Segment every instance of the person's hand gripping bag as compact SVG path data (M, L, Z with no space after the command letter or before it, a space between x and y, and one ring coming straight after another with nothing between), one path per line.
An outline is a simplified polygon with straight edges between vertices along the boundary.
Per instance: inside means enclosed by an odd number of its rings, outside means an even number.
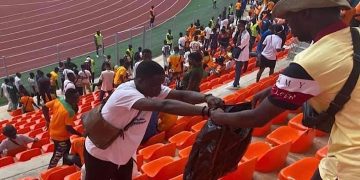
M185 168L184 176L184 180L216 180L219 178L236 169L247 148L251 141L252 135L252 128L241 128L235 129L230 127L217 125L210 119L209 119L197 136L196 140L192 147L192 150L189 157L188 162ZM251 109L251 103L244 103L242 104L224 106L224 112L237 112Z

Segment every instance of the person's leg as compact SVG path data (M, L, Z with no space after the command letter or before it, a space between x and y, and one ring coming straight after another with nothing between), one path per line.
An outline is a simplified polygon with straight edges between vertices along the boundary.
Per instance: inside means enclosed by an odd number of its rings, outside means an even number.
M244 61L246 62L243 62L243 71L241 72L245 73L247 71L248 65L248 61Z
M64 92L64 82L65 78L62 77L61 80L61 91Z
M46 101L46 95L45 94L47 93L43 92L39 92L40 95L45 105Z
M274 68L270 68L269 72L269 76L271 76L274 72Z
M49 169L57 166L59 160L63 157L65 152L68 148L67 142L65 141L59 141L53 140L54 144L54 150L53 155L50 160L50 162L48 168Z
M233 86L236 87L239 85L240 76L241 74L242 62L238 61L236 61L235 70L235 79L233 83Z
M70 139L65 141L64 142L64 147L63 145L64 150L63 154L62 158L63 156L63 164L68 164L70 163L68 159L66 158L69 154L71 146L71 144Z
M46 93L48 100L51 101L52 99L51 93L49 89Z
M99 47L98 45L94 45L96 46L96 53L98 57L99 55L99 51L98 53Z
M132 158L126 163L128 164L122 165L120 166L117 171L115 176L111 178L113 179L111 180L131 180L132 178L133 162L134 160Z
M257 74L256 81L256 82L260 82L259 81L263 72L265 68L261 66Z
M322 180L321 175L320 177L319 169L316 169L316 170L313 175L311 179L312 180Z
M86 163L85 164L85 180L100 180L98 179L104 180L108 180L112 179L112 177L117 170L117 165L114 164L110 162L101 160L94 157L90 154L87 151L85 147L84 149L84 159Z

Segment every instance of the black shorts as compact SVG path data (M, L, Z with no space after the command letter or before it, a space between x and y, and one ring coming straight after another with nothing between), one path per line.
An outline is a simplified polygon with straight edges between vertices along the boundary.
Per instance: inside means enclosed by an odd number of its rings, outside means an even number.
M155 18L150 18L150 23L154 23Z
M240 10L236 10L236 16L237 18L241 18L242 15L242 11Z
M272 69L275 68L276 62L276 60L270 60L265 57L266 56L261 55L260 64L260 68L265 68L267 67Z

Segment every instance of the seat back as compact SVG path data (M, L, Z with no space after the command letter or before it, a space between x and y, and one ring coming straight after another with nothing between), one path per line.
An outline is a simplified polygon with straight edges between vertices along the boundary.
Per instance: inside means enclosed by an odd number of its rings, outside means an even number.
M258 141L260 142L255 142L250 144L247 149L243 157L244 160L247 161L248 161L255 158L256 159L264 154L271 149L271 145L269 143Z
M38 134L42 133L43 131L43 129L42 128L38 128L38 129L33 130L28 133L28 136L33 138Z
M41 149L39 148L33 148L35 149L30 149L19 153L15 156L18 161L25 161L29 160L34 157L37 156L41 155Z
M10 156L15 157L16 155L17 154L26 150L27 150L27 147L23 146L19 147L15 149L10 150L7 152L7 156Z
M18 134L23 134L27 133L31 131L30 127L25 127L23 128L18 130L17 133Z
M279 169L285 165L286 163L286 159L289 152L291 146L291 142L287 142L287 143L282 144L274 147L268 151L263 155L258 158L257 163L255 169L260 172L265 172L265 173L273 171ZM276 159L275 161L273 160Z
M166 165L162 168L160 170L156 176L155 175L154 179L169 179L177 176L183 173L185 168L185 166L187 162L188 158L184 158L177 160L170 163Z
M75 172L66 176L65 176L64 180L80 180L81 178L81 171L76 171L78 172Z
M302 125L303 113L300 113L298 114L289 120L288 125L289 126L296 129L301 130L306 130L310 128L307 127Z
M319 159L320 160L326 156L328 152L328 145L327 145L323 147L316 152L315 157Z
M27 147L31 149L36 148L40 148L44 145L47 144L51 143L50 142L49 138L43 138L45 139L40 139L40 140L36 142L30 143L26 146L29 146Z
M76 172L77 171L75 166L67 166L67 167L59 169L59 170L53 172L48 175L47 179L43 179L46 180L64 180L65 177Z
M180 158L184 158L188 157L192 149L192 146L189 146L179 151L179 156Z
M240 176L241 178L241 180L252 180L253 178L253 174L255 170L255 166L257 161L257 159L255 158L251 159L246 161L240 162L236 170L224 176L221 180L234 180L239 178Z
M208 121L204 120L192 126L191 129L193 132L199 132L203 127L206 123Z
M193 116L190 120L188 124L187 125L186 130L191 130L191 127L196 124L202 121L203 121L203 117L201 116Z
M176 148L176 144L174 143L169 143L155 150L152 155L149 159L149 161L151 161L164 156L169 156L174 157L175 155Z
M192 134L182 143L184 144L182 144L177 148L182 149L183 149L185 148L193 145L199 132L196 132Z
M300 160L282 169L278 175L279 180L286 180L291 179L302 180L306 180L311 179L315 171L318 167L318 165L320 161L319 159L312 157L308 157Z
M1 158L0 156L0 167L3 167L7 165L15 163L14 162L14 158L10 156L6 156Z
M145 146L145 147L150 145L158 143L162 143L165 139L165 132L161 132L153 136L149 139L148 140L143 146Z
M184 130L185 130L185 129L187 126L188 122L184 122L186 121L182 122L178 122L180 123L175 125L165 132L166 139L167 139L180 132Z

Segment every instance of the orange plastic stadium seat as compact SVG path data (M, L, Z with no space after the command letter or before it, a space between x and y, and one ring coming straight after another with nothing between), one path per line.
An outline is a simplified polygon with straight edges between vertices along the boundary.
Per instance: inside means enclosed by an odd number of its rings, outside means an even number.
M312 146L313 140L315 136L315 132L312 130L306 130L304 131L292 128L292 127L287 126L283 126L278 128L269 134L266 138L268 141L274 144L283 144L287 142L291 142L291 147L290 151L296 153L301 153L306 151Z
M290 142L273 147L271 147L269 143L263 142L255 142L257 143L253 143L249 146L247 151L244 156L244 160L249 160L253 158L257 158L257 162L255 168L255 170L261 172L265 172L265 173L274 171L279 169L285 165L286 163L286 159L289 152L291 146ZM276 161L273 160L276 159Z
M80 108L79 113L82 113L87 112L92 109L92 107L90 103L88 106L84 106Z
M139 154L143 155L143 158L148 161L150 161L154 160L163 156L175 156L176 146L176 144L174 143L165 144L157 143L159 144L155 144L142 149L139 152Z
M49 131L45 131L45 132L40 133L36 135L36 138L40 139L49 138L50 136L49 135Z
M221 76L219 80L220 85L221 84L225 84L231 81L230 76L229 74L225 74Z
M33 130L28 133L28 136L33 138L37 136L36 135L40 134L40 133L44 132L42 128L38 128L38 129Z
M272 124L284 124L287 120L289 113L288 111L284 111L284 112L280 114L271 120Z
M203 120L205 121L202 121L192 126L191 129L193 132L199 132L203 127L207 121L208 120Z
M180 132L185 130L186 126L187 126L188 122L182 121L184 122L180 122L176 124L168 130L166 131L165 132L166 139L167 139Z
M33 125L37 123L35 121L29 122L25 121L27 122L24 124L19 126L20 129L29 128L31 128L29 127Z
M7 156L10 156L15 157L16 155L17 154L26 150L27 150L27 147L23 146L19 147L15 149L10 150L7 152Z
M320 160L326 156L328 152L328 145L325 146L321 148L316 152L315 157L319 159Z
M4 121L0 121L0 127L1 127L6 124L9 123L9 120L2 120Z
M41 128L44 128L46 125L46 121L42 121L38 123L31 126L29 127L33 130Z
M235 71L231 71L229 75L229 79L231 79L235 78Z
M30 132L31 128L30 130L30 127L27 127L17 130L17 134L25 134L29 132Z
M47 144L51 143L50 142L49 138L43 138L45 139L40 139L39 141L27 144L27 146L29 149L40 148L44 145Z
M41 155L41 149L39 148L33 148L35 149L30 149L19 153L15 156L18 161L25 161L29 160L34 157Z
M318 166L320 160L316 158L312 157L308 157L300 160L282 169L278 175L279 180L310 180Z
M183 131L179 133L170 138L169 137L169 142L174 143L175 143L178 148L179 148L181 149L186 148L182 146L184 145L184 144L190 136L194 134L195 133L193 133L189 131ZM179 147L183 147L184 148L182 148Z
M144 160L143 155L137 154L136 157L136 164L138 169L141 169L142 164L143 166Z
M34 177L26 177L18 179L19 180L38 180L38 178Z
M191 130L191 127L204 120L202 116L195 116L191 117L191 118L188 124L187 123L187 127L185 129L187 130Z
M234 171L224 176L221 180L234 180L239 179L240 176L241 178L241 180L252 180L253 178L253 173L254 173L257 160L258 159L254 158L252 159L247 161L243 161L239 163L237 169Z
M256 94L256 93L260 91L260 86L262 85L255 83L247 87L248 91L249 91L248 96L252 96Z
M15 110L9 113L11 116L17 116L22 115L22 109L18 109L16 110Z
M81 171L76 171L78 172L75 172L66 176L65 176L64 180L81 180Z
M181 174L175 177L170 179L171 180L183 180L183 174Z
M145 174L141 174L141 175L135 177L131 180L149 180L149 177Z
M247 71L251 72L252 71L256 68L256 63L255 62L253 63L249 63L247 70Z
M263 136L269 133L271 129L272 122L271 121L269 122L262 127L258 127L253 129L252 135L258 137Z
M237 95L238 94L231 94L226 96L223 98L223 99L226 105L227 104L235 104L236 103Z
M160 158L159 158L155 160L149 162L145 164L141 167L142 172L148 176L151 177L155 177L161 169L162 168L166 165L174 161L175 160L171 157L169 156L165 156Z
M48 143L50 144L46 144L41 147L42 151L45 153L53 152L54 150L54 144L52 143Z
M189 146L179 151L179 157L181 158L185 158L189 156L191 152L192 148L192 146Z
M221 85L219 79L220 81L220 78L216 78L212 80L211 79L209 86L210 89L213 89L219 87Z
M63 165L64 166L60 166L49 169L42 172L41 172L40 176L42 180L64 180L65 177L76 172L77 171L75 166L71 166Z
M302 124L303 114L301 113L299 114L298 114L291 119L289 120L288 125L290 127L300 130L308 130L309 128L303 125Z
M237 103L244 102L248 95L248 90L244 89L240 89L242 90L236 91L235 95L236 93L236 97L235 102Z
M20 126L25 124L28 122L25 121L21 121L14 124L14 126L18 129L20 129Z
M203 91L205 91L212 89L209 87L210 83L211 82L205 82L200 85L200 89L201 93Z
M14 162L14 158L10 156L6 156L4 157L0 157L0 168L10 164L13 164Z
M165 131L161 132L153 136L143 145L144 147L154 144L158 143L162 143L165 139L165 132L163 132Z
M151 179L158 180L166 180L177 176L183 173L187 162L188 160L188 158L183 158L176 160L172 162L171 162L160 169L158 173Z

